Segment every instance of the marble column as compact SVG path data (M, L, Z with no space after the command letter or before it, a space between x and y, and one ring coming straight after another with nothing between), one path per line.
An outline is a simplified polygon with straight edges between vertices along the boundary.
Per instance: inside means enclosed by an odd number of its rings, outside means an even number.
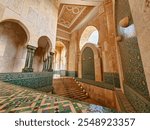
M43 60L43 71L46 71L46 60Z
M48 63L47 67L48 71L50 70L50 66L51 58L52 57L48 56Z
M48 57L46 60L45 66L45 70L48 71Z
M50 61L49 65L50 63L49 67L49 71L53 71L52 67L54 54L53 52L50 52Z
M26 59L25 66L22 70L22 72L33 72L33 68L32 67L33 63L33 59L36 48L36 47L29 45L27 45L27 54Z

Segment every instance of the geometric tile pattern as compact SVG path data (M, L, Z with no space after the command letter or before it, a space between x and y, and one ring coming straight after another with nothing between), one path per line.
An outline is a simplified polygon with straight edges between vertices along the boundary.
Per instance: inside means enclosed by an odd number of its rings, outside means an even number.
M136 112L141 113L139 112L144 113L150 113L150 98L146 98L141 95L134 90L126 84L124 84L124 88L125 94L128 99L136 111Z
M0 82L0 112L7 113L50 113L68 113L73 112L73 113L100 112L114 112L114 110L100 106L93 105L82 102L61 97L54 95L47 95L44 93L36 91L32 89L27 88L19 87L15 85L7 84L9 83Z
M114 87L119 88L120 88L120 82L119 77L119 73L115 73L105 72L103 74L104 82L114 85Z
M117 0L116 3L116 24L118 35L120 35L123 37L121 42L119 44L120 53L121 57L123 71L124 77L124 89L125 94L129 101L138 113L139 112L150 112L150 98L149 94L146 80L141 57L140 50L138 44L138 42L135 31L134 24L128 0ZM119 25L119 21L126 16L130 16L129 25L127 28L121 28Z
M25 72L27 73L0 73L0 80L6 82L17 85L31 88L38 89L40 88L49 86L49 88L51 89L53 88L50 88L52 86L53 72L35 72L29 73Z
M124 64L122 64L124 75L125 83L128 85L140 94L144 96L149 96L149 94L146 80L145 76L142 62L139 48L137 38L135 37L131 38L129 38L125 40L124 41L119 43L120 50L122 63Z

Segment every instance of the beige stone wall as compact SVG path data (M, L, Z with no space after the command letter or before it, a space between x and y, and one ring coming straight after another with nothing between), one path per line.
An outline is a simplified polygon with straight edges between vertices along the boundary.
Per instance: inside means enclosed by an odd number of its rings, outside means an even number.
M150 56L150 0L129 0L129 2L133 18L134 23L135 25L137 37L138 38L138 42L141 53L142 60L144 69L147 82L149 91L150 93L150 64L149 60Z
M25 46L27 39L27 35L26 35L24 30L18 24L10 22L4 22L0 23L0 72L17 72L21 71L24 66L24 62L26 55L26 50Z
M116 109L116 105L115 92L111 90L106 89L92 85L80 82L79 82L81 85L89 95L89 97L95 100L101 104L102 105L107 107Z
M17 66L22 67L18 69L18 67L14 68L15 73L16 72L21 71L21 68L23 68L25 63L26 54L26 50L23 50L25 49L27 44L30 45L37 47L38 47L38 41L41 36L47 36L50 40L52 44L52 51L56 50L55 49L56 38L57 22L58 7L57 6L58 4L53 0L0 0L0 22L7 21L5 20L13 21L17 23L25 30L27 37L27 41L23 47L22 48L22 49L18 49L19 51L15 53L15 48L10 44L9 48L5 48L3 44L4 44L4 41L2 39L0 42L0 53L1 57L0 60L0 64L3 62L4 64L0 66L4 66L9 64L9 66L14 65L10 62L7 62L11 60L9 59L6 61L4 61L6 59L2 58L4 52L10 52L10 50L19 56L20 60L19 58L14 64L17 64ZM0 72L5 72L5 71L2 67L2 71L1 69ZM8 71L13 71L10 69L8 69ZM9 42L11 42L10 39ZM8 67L11 68L13 67Z
M74 32L71 34L71 38L69 47L69 51L68 64L68 71L77 71L78 69L78 62L76 61L78 61L77 57L78 59L78 54L79 50L78 52L79 47L78 42L78 32Z
M33 60L33 71L36 72L42 72L43 68L43 58L44 52L43 48L39 47L35 50L35 54Z
M53 45L53 50L55 47L57 22L57 16L58 10L54 4L49 0L8 0L0 0L0 12L4 12L2 13L1 14L0 21L2 21L8 19L14 19L18 20L24 24L29 31L30 38L29 43L30 45L37 46L38 39L42 36L47 35L45 36L49 37Z

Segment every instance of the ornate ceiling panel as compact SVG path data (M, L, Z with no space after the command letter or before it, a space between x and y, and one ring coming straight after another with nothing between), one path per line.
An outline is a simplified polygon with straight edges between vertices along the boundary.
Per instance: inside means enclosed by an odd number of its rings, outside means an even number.
M58 28L68 31L72 31L70 30L77 25L94 7L93 6L77 5L61 4L59 11L58 26Z
M67 5L63 5L63 7L60 13L58 22L59 24L64 26L68 28L70 27L77 18L84 10L86 7L84 6L77 6Z

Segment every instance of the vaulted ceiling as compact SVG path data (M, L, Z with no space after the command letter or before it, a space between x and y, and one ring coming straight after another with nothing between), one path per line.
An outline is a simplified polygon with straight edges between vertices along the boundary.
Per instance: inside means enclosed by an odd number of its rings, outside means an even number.
M94 10L94 8L98 7L104 0L60 0L59 12L58 17L58 29L65 30L63 31L71 32L75 27L79 25L79 24L88 14Z

